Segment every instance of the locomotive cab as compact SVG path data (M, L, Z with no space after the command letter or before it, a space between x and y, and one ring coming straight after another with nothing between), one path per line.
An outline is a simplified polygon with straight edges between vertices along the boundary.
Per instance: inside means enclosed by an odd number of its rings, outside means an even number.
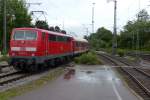
M38 44L39 40L38 38L39 32L37 30L29 29L17 28L19 29L14 29L11 35L10 46L9 54L11 59L10 60L9 64L15 66L15 65L19 65L23 67L26 65L24 64L32 64L36 63L36 58L38 51L37 53L38 49Z

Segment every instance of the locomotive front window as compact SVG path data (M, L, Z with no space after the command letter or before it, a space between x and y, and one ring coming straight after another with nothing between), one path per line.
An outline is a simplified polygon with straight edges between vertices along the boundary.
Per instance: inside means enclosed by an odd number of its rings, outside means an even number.
M24 31L20 30L22 31L18 30L14 32L14 37L13 35L14 40L36 40L37 36L37 32L33 31L25 31L27 30Z
M37 34L36 32L32 31L25 31L25 40L36 40Z
M14 40L24 40L24 31L15 31L14 34Z

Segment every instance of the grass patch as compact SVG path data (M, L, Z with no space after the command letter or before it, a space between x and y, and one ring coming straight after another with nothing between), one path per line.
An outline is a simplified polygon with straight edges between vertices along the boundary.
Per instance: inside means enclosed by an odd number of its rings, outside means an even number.
M127 59L130 61L135 62L139 59L138 58L130 56L126 56L126 60Z
M89 53L85 53L78 57L77 57L74 59L75 63L79 64L83 64L92 65L102 64L100 60L98 58L95 52L87 52Z
M7 61L8 62L9 61L9 57L6 55L2 55L4 56L0 57L0 62L3 61Z
M53 70L48 73L48 75L44 76L41 78L37 80L33 81L29 83L19 87L13 88L4 92L1 92L0 95L0 100L8 100L12 98L13 97L20 95L24 93L26 93L32 90L40 87L53 80L60 76L63 72L64 74L64 68L57 68Z
M120 57L123 57L125 55L125 51L121 49L118 49L117 52Z

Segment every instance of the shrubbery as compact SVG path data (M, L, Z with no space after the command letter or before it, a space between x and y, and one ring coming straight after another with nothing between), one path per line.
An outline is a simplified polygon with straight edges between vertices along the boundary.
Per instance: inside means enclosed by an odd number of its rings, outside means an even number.
M117 50L118 55L121 57L123 57L125 55L125 51L121 49Z
M9 59L9 57L5 55L1 57L0 56L0 61L8 61Z
M101 64L101 62L98 58L96 54L97 53L91 52L87 52L89 53L85 53L80 56L75 58L74 61L78 64L85 64L92 65Z

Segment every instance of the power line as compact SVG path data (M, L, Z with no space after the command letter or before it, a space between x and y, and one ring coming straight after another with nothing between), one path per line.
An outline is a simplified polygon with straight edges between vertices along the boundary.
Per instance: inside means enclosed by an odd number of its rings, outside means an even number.
M46 22L47 20L45 15L48 14L44 11L31 11L31 15L40 14L44 16L45 20ZM39 18L39 17L40 16L36 17L36 20L40 19Z
M41 5L43 3L39 2L35 2L37 3L27 3L25 4L29 7L32 5Z
M34 16L36 14L34 13L39 13L43 15L45 19L46 22L46 15L45 17L46 12L44 11L31 11L31 15ZM30 3L26 3L26 4L28 7L28 8L32 5L37 5L39 6L43 3L39 2L33 2L35 3L31 2ZM39 16L35 18L37 19L35 20L38 20ZM41 16L41 15L40 14L40 16Z

